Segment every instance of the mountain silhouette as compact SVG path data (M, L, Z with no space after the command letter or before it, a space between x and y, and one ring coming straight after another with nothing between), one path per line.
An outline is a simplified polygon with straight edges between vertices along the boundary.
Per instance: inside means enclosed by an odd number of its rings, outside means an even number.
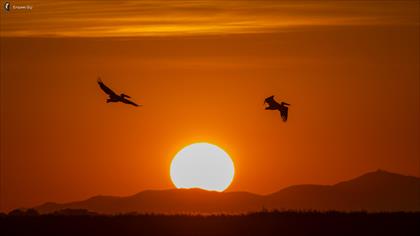
M128 197L96 196L83 201L64 203L47 203L34 208L41 213L50 213L64 209L86 209L94 212L110 214L136 212L141 213L218 213L240 213L254 211L258 211L262 209L295 210L309 210L368 211L372 212L387 211L420 211L420 178L392 173L381 170L370 172L351 180L338 183L334 185L296 185L288 187L269 195L259 195L246 192L217 192L194 189L147 190Z

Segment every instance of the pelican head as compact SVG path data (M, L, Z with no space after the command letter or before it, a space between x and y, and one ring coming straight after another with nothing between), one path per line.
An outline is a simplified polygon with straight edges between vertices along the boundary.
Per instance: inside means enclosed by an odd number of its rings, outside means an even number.
M121 93L120 96L122 98L131 98L131 97L123 93Z

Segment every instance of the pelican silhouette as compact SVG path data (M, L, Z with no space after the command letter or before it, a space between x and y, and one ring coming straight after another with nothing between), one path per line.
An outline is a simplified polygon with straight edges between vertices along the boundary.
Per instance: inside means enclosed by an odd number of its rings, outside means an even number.
M267 97L264 101L265 104L266 102L269 106L264 109L269 110L279 110L281 117L284 122L286 122L288 117L288 107L290 104L283 102L280 103L280 104L276 101L274 100L274 96L269 96L271 97Z
M137 107L139 105L125 98L131 98L131 97L123 93L122 93L119 95L117 94L103 83L101 79L102 78L98 78L98 81L97 81L100 87L109 97L106 101L107 103L114 102L121 102L123 103L132 105Z

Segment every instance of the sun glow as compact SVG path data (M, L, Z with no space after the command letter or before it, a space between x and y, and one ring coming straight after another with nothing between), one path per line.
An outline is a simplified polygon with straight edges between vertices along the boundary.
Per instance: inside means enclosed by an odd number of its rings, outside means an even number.
M233 162L228 154L221 148L215 145L207 143L196 143L185 147L175 155L172 161L170 169L170 174L172 181L177 188L199 188L207 190L220 191L224 191L232 182L234 175L234 167Z

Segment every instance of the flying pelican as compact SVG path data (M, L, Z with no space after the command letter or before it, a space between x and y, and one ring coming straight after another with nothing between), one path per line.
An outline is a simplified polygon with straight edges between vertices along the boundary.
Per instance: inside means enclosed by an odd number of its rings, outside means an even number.
M123 102L123 103L132 105L137 107L139 105L125 98L131 98L131 97L123 93L122 93L119 95L118 95L108 87L104 84L100 78L98 78L98 81L97 81L100 87L109 97L106 102L108 103L113 102Z
M265 104L266 102L269 106L264 109L269 110L279 110L281 117L284 122L286 122L288 117L288 107L290 104L283 102L280 103L280 104L276 101L274 100L274 96L269 96L271 97L267 97L264 101Z

